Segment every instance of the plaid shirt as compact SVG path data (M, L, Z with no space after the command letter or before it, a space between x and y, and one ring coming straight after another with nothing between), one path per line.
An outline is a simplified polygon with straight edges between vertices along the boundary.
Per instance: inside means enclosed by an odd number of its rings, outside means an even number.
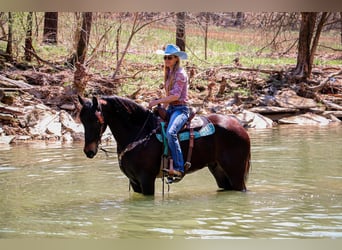
M179 98L177 102L182 103L187 103L188 99L188 77L186 72L182 67L178 68L175 74L174 82L168 94L169 95L174 95L179 96ZM170 84L170 77L169 77L165 84L166 93L169 88Z

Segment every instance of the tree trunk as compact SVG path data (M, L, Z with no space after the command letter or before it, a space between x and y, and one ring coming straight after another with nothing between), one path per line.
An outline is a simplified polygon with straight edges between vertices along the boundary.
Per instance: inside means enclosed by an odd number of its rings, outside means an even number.
M245 12L237 12L235 21L234 22L234 26L241 26L243 25L244 13Z
M76 71L75 69L74 76L74 89L76 92L75 94L83 96L87 84L87 80L88 76L86 71L86 67L82 64L78 62L76 62L75 65Z
M12 14L10 11L8 14L8 39L7 43L6 52L8 55L9 56L8 61L13 61L13 43L12 45L13 37L13 21Z
M298 80L306 81L311 76L312 68L314 60L314 56L316 52L319 41L320 35L322 31L323 27L327 20L330 14L326 12L322 12L320 19L316 28L316 23L319 13L315 12L304 12L300 14L302 18L301 23L299 37L298 47L297 64L293 74Z
M83 94L87 84L87 76L86 67L84 63L85 61L89 40L91 28L92 20L92 12L85 12L83 13L82 14L82 26L79 39L77 45L76 52L73 57L71 62L75 67L76 69L74 73L74 82L73 87L77 94L83 96Z
M86 12L81 16L83 16L82 27L81 33L77 48L77 56L78 60L82 65L85 61L87 50L87 46L88 48L90 34L92 21L92 12Z
M29 12L27 18L26 34L25 41L25 60L29 62L33 61L32 60L32 55L29 51L33 49L32 42L32 20L33 12Z
M207 60L207 55L208 39L208 30L210 18L210 16L209 12L206 12L205 15L205 26L204 33L205 33L204 37L205 55L205 60Z
M312 67L314 60L314 56L316 52L319 41L319 40L323 27L327 20L329 16L327 12L323 12L322 14L319 22L316 29L315 36L314 36L311 48L309 62L309 69L308 76L310 77L312 71Z
M340 32L341 44L342 46L342 12L340 12Z
M316 21L317 13L313 12L305 12L301 13L301 23L299 35L298 50L297 60L297 64L293 74L297 78L305 81L310 75L312 66L310 63L311 53L311 43L315 26Z
M181 51L185 51L186 40L185 37L185 19L186 13L184 12L179 12L178 14L177 12L176 27L176 44L180 49Z
M117 27L116 36L116 62L117 64L119 60L120 48L120 42L122 27L122 22L120 17L120 23L118 29Z
M43 43L50 44L57 44L58 23L58 12L45 12L44 19L44 24L43 39Z
M79 64L84 64L88 47L90 34L92 21L92 12L85 12L83 13L82 14L82 25L80 35L77 44L76 52L73 55L68 61L73 65L77 62L81 63Z

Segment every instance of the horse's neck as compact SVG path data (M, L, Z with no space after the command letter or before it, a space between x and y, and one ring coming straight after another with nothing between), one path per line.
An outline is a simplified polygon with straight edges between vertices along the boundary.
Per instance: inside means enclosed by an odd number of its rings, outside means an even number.
M142 124L146 121L142 121L142 122L141 126L135 126L129 122L125 120L115 116L114 112L110 112L106 111L108 112L104 112L104 116L117 144L118 152L119 152L125 149L128 145L136 140L137 140L144 136L144 134L139 134L146 128L143 128L144 124Z
M115 117L110 117L108 121L108 125L112 133L117 144L118 149L120 152L120 148L124 147L130 143L132 135L136 134L137 132L131 129L130 130L131 125L127 123L122 122L122 120L120 121L119 119L115 119Z

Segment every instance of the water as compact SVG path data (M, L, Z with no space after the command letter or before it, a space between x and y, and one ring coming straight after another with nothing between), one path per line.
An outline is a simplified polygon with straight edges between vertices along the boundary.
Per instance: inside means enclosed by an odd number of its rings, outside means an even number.
M170 192L163 197L161 179L156 180L156 197L145 197L128 190L128 179L120 172L115 154L106 155L101 152L93 159L87 159L83 153L81 144L33 143L10 146L0 145L0 238L64 238L81 239L85 238L98 239L134 238L161 239L193 239L296 238L342 238L342 126L330 127L306 127L282 126L274 129L258 130L249 130L252 142L252 167L249 177L248 192L217 192L216 182L206 168L184 178L180 183L171 185ZM110 150L114 150L115 145L110 145Z

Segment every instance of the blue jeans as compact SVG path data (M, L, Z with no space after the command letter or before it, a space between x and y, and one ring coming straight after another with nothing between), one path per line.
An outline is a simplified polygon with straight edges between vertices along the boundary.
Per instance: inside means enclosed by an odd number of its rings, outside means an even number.
M173 161L174 169L178 171L180 171L184 173L184 160L179 141L177 134L185 124L189 117L189 109L188 107L184 105L179 105L181 106L169 106L167 110L167 111L170 116L170 118L166 133L168 144L171 154Z

